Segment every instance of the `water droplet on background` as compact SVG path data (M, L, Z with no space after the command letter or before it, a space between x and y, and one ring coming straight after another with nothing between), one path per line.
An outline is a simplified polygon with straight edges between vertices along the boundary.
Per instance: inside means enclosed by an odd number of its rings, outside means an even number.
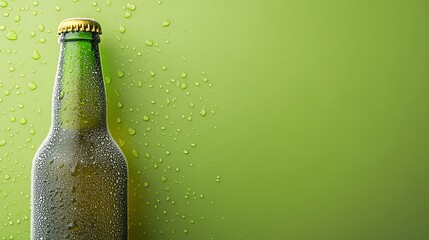
M172 23L168 20L164 20L162 24L163 27L167 27Z
M10 31L6 34L6 38L10 40L17 40L18 38L18 36L15 31L11 30L13 31Z
M145 43L147 46L153 46L153 41L151 40L146 40Z
M132 11L133 11L137 8L136 7L135 5L131 3L127 3L127 4L126 8Z
M135 135L136 131L134 128L130 127L128 129L128 133L131 135Z
M35 90L37 87L36 83L35 83L31 81L31 82L28 83L28 88L31 90Z
M36 60L40 59L41 56L40 56L39 52L35 49L33 52L32 57L35 61Z
M126 30L124 26L122 25L120 25L119 28L119 32L121 33L125 33Z
M3 8L8 6L8 2L2 0L1 2L0 0L0 7L2 7Z

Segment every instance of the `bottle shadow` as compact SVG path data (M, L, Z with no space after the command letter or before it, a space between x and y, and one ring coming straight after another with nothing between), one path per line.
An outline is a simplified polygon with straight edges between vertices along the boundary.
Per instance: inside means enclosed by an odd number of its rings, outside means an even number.
M149 101L148 97L141 93L138 98L132 93L132 89L123 86L130 83L126 75L120 78L118 75L118 62L121 52L113 41L104 41L101 50L101 58L105 82L107 105L107 118L109 130L113 138L118 144L126 157L128 165L128 215L129 239L142 239L147 232L152 230L143 221L147 216L145 205L153 200L146 192L142 190L150 181L144 171L148 166L144 165L149 163L145 161L139 161L139 149L142 149L141 137L136 126L132 126L137 129L137 133L133 134L129 129L135 119L141 118L142 112L128 111L130 105L134 106Z

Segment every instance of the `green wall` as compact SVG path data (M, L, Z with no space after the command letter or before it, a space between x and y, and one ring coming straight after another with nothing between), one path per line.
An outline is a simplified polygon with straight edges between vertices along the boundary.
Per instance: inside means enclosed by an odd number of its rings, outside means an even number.
M127 6L128 1L26 1L0 0L0 239L29 239L30 175L32 157L49 130L52 92L59 51L56 29L61 20L71 17L94 17L103 27L101 50L108 102L108 119L111 132L127 156L130 175L130 239L221 239L292 239L296 240L429 239L429 174L429 67L429 1L405 0L322 1L190 0L133 1ZM133 135L127 130L131 127L137 132Z

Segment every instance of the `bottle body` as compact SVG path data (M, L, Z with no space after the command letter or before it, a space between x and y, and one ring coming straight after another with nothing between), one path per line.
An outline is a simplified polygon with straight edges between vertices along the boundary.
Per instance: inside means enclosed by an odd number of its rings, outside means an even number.
M36 155L33 165L32 192L32 239L111 239L127 239L127 172L125 158L111 138L105 131L96 129L81 131L71 130L59 131L47 138Z
M60 37L61 51L53 97L53 118L50 132L33 159L32 177L31 216L31 239L127 239L127 179L128 173L126 159L108 131L106 120L106 106L105 93L98 46L99 40L98 32L72 32L62 33Z

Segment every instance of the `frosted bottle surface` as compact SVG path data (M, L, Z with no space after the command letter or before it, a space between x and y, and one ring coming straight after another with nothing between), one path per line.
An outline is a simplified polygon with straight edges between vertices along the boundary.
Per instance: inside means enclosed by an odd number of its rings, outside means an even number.
M127 239L127 165L125 157L109 133L106 121L106 100L98 45L100 38L101 28L98 23L90 19L69 19L62 22L59 28L61 49L53 97L53 118L50 132L34 157L32 171L31 220L31 239L98 239L103 240L116 239Z

